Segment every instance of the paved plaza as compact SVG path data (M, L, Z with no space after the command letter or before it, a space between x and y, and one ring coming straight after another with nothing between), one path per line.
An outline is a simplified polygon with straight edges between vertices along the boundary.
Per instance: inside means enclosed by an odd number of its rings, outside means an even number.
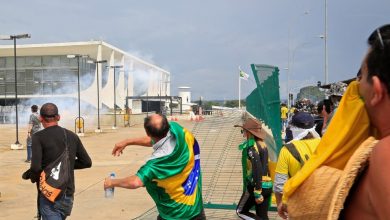
M118 158L111 156L111 150L116 142L125 138L145 135L142 124L137 124L131 127L120 127L116 130L112 130L110 126L103 127L104 133L93 133L94 128L86 129L85 137L80 137L93 162L92 168L75 171L76 185L75 201L72 214L68 219L105 219L109 218L122 219L133 219L153 209L154 203L144 188L129 190L119 188L115 189L115 195L113 199L104 198L103 183L104 178L112 172L116 173L117 177L123 177L135 173L152 151L152 149L138 146L128 146L123 155ZM23 162L26 158L26 149L20 150L10 150L10 144L15 142L15 125L0 125L0 174L2 178L0 182L0 219L34 219L36 212L36 200L37 192L34 184L21 178L22 173L29 168L30 164ZM241 175L237 169L233 172L238 178L230 179L225 178L218 180L210 166L218 161L211 161L219 156L208 145L206 139L198 141L204 142L202 158L202 163L204 167L204 199L213 202L225 202L214 199L208 188L213 187L217 190L221 187L212 185L205 178L210 178L214 175L215 182L223 181L225 185L241 189L240 180ZM227 210L205 209L209 219L237 219L234 210ZM183 119L178 122L190 130L196 128L196 122ZM25 146L26 132L27 126L20 126L19 139ZM71 122L62 121L62 125L71 130L74 129ZM155 219L155 215L144 215L143 219ZM234 197L225 199L234 201L239 193L234 193ZM271 219L276 219L276 213L270 213ZM218 172L228 172L222 170Z

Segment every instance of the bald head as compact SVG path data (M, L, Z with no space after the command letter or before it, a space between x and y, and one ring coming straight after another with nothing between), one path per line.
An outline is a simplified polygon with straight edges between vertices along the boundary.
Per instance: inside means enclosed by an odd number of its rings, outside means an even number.
M59 120L56 118L60 115L58 115L58 110L57 106L53 103L46 103L41 107L40 112L40 116L46 120L47 121L54 121Z
M153 114L153 115L146 117L144 123L144 127L146 132L150 137L159 139L164 138L167 134L169 130L170 127L167 119L164 115L158 114Z

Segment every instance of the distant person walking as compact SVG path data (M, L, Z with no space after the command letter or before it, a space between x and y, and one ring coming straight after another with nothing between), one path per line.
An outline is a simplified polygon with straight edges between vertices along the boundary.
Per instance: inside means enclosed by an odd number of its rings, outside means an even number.
M285 103L282 103L281 106L281 120L282 130L284 131L287 125L288 113L289 110L288 109Z
M148 147L153 147L154 151L146 163L138 171L135 175L130 176L120 179L105 178L104 189L115 187L120 187L130 189L145 187L148 192L156 204L159 213L158 220L169 219L201 220L206 219L203 207L202 192L201 170L200 165L200 150L199 145L194 136L186 129L175 122L169 122L165 116L160 114L153 114L145 119L144 126L147 136L136 138L132 138L126 139L116 144L112 152L113 156L119 156L128 145L138 145Z
M36 105L32 105L31 108L31 112L32 112L29 117L27 140L26 139L27 145L27 158L25 162L29 163L30 161L31 163L32 147L32 135L41 130L41 123L39 119L39 115L37 111L38 111L38 106Z

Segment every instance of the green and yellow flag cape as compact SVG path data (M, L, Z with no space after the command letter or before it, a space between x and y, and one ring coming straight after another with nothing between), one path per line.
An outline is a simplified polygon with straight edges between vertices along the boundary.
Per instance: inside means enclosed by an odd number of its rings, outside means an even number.
M203 206L202 195L202 188L200 162L200 151L199 144L191 133L186 129L174 122L170 122L170 131L176 140L176 144L172 153L168 155L149 160L145 165L141 167L137 174L143 182L148 192L155 202L160 216L164 219L190 219L200 214Z

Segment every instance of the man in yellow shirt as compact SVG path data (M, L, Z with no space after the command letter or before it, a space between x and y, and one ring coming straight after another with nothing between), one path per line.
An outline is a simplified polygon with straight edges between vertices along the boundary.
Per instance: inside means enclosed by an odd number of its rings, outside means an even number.
M284 131L287 125L288 112L288 108L287 108L286 104L282 103L281 106L281 116L282 126L282 130Z
M298 172L313 153L317 147L320 141L320 136L315 130L315 126L313 117L309 113L303 112L298 112L292 117L291 124L290 128L292 133L292 141L288 142L280 151L277 163L275 172L274 189L277 205L278 211L279 216L285 219L287 218L287 209L286 205L282 202L283 192L283 188L286 181L293 176Z

